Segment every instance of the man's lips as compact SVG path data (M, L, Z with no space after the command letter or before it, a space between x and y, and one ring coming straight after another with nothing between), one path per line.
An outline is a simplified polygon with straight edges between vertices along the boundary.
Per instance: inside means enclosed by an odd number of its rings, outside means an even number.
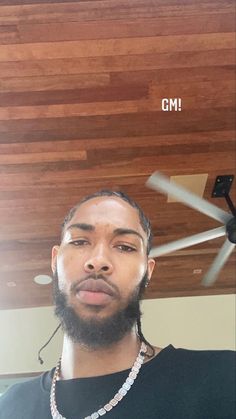
M86 291L94 293L103 293L107 294L111 296L114 296L115 294L112 288L106 283L102 280L99 279L95 280L94 280L90 278L81 283L76 289L77 294L80 291Z
M76 297L83 303L91 305L103 305L107 303L112 299L111 295L108 294L103 292L94 292L81 290L77 292Z
M78 285L75 290L76 292L76 297L83 303L93 305L98 305L105 304L111 301L111 300L115 295L115 293L111 286L107 284L104 280L88 278Z

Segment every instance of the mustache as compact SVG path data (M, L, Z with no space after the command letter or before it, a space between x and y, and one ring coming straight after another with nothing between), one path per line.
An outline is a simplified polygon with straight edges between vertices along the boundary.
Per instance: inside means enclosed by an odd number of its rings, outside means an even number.
M75 293L79 286L86 281L86 280L91 279L95 280L100 279L104 281L106 283L113 289L116 294L118 293L118 291L114 285L115 284L110 283L107 279L107 277L102 274L90 273L84 277L79 281L77 281L71 284L70 291L73 293Z

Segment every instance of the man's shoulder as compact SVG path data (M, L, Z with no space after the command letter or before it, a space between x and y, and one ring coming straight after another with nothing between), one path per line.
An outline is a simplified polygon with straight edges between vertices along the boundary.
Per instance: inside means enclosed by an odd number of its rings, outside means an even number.
M192 417L223 418L235 418L236 372L236 352L232 350L198 349L191 349L175 347L171 345L161 351L154 362L155 368L153 372L153 379L158 387L161 379L161 389L165 395L168 393L171 401L175 400L176 406L179 410L179 417L181 417L181 409L192 409L193 413Z
M178 359L188 365L189 363L192 365L199 365L199 363L203 365L205 364L210 366L210 365L215 367L217 362L218 367L223 366L235 364L236 360L236 351L230 350L222 350L206 349L203 350L197 349L177 348L171 347L174 349L173 354L173 359Z
M191 381L199 384L201 383L206 385L215 386L223 382L229 387L232 386L234 389L236 385L236 352L232 350L196 350L181 348L175 348L173 356L170 359L171 367L173 368L173 372L177 374L187 381Z
M236 351L232 350L224 349L216 349L218 350L212 349L206 349L202 350L198 349L176 348L176 355L181 358L184 358L191 361L211 362L213 363L217 361L222 362L222 361L235 362L236 358Z
M42 374L41 374L37 376L29 379L26 381L14 384L4 393L0 399L0 400L4 399L4 397L12 395L17 395L15 394L27 392L34 388L39 386L41 380Z
M159 355L166 354L168 359L177 359L175 358L182 359L188 361L199 361L206 362L210 360L214 362L217 360L227 360L232 362L236 360L236 351L227 349L191 349L183 347L176 347L170 344L164 348L160 348L153 345L153 347L155 350L155 357Z
M209 375L218 377L227 375L229 380L235 381L236 359L236 351L225 349L227 350L221 350L207 349L202 350L198 349L189 349L182 347L175 347L171 344L170 344L156 355L156 362L155 364L157 368L161 367L169 372L169 374L178 377L189 377L196 380Z
M11 403L11 401L18 402L22 403L23 399L24 396L27 395L34 394L34 391L39 387L40 383L40 376L36 377L20 383L13 384L0 398L0 407L6 403Z
M44 398L48 398L48 394L46 390L42 386L43 382L43 378L45 378L48 372L44 373L27 381L26 381L12 385L0 398L0 419L10 419L14 417L13 415L17 413L19 418L30 418L33 411L38 406L43 402Z

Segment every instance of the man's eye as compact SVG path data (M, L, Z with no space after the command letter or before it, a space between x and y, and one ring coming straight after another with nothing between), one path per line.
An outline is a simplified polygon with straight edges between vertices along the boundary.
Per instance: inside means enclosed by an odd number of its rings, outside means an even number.
M121 250L127 252L132 252L136 251L136 249L130 246L126 245L118 245L117 247Z
M88 241L86 240L76 240L71 242L70 243L70 244L74 244L72 245L79 247L77 246L82 246L88 243Z

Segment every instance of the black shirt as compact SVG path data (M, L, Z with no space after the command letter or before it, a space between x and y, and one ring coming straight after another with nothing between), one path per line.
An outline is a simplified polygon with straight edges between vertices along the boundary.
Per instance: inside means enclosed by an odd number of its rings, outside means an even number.
M236 352L228 350L197 350L177 349L168 344L155 358L143 364L137 378L125 397L109 412L104 416L108 419L236 419L236 413ZM67 419L83 419L99 409L109 402L126 380L130 370L125 370L116 373L94 377L64 380L56 382L56 399L59 412ZM14 385L0 397L0 419L51 419L49 400L51 383L55 368L27 382Z

